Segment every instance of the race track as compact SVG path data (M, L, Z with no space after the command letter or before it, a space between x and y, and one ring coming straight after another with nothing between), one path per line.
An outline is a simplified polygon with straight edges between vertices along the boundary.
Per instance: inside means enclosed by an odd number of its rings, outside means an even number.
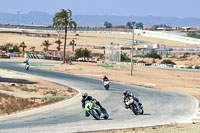
M84 111L81 107L81 96L79 95L76 97L56 104L25 112L13 115L6 117L0 117L0 133L14 133L40 132L44 133L53 132L76 132L97 130L110 129L115 129L137 127L151 126L155 125L168 124L178 122L183 122L187 121L194 116L198 107L197 101L194 97L180 94L161 91L146 88L123 84L115 82L111 82L109 92L103 89L101 80L92 78L69 74L65 74L60 72L52 71L41 69L31 67L29 71L25 71L24 67L22 63L16 62L0 62L0 68L21 72L40 77L47 80L78 89L82 92L87 92L95 98L101 102L102 106L106 108L110 116L109 120L95 120L91 117L86 118L84 115ZM128 89L137 96L140 100L144 107L144 115L140 115L136 116L129 109L125 109L122 100L122 93L124 89Z

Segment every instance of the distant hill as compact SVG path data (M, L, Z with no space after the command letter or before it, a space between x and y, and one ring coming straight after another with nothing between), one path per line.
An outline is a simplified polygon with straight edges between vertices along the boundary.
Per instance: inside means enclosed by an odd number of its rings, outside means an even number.
M105 21L112 23L112 25L124 25L129 21L143 22L144 26L151 26L155 25L164 24L175 27L192 26L200 26L200 18L191 18L193 17L187 18L165 17L153 16L119 16L105 15L101 16L95 15L73 15L73 19L77 22L79 26L103 26ZM34 11L33 11L26 14L20 14L19 17L19 19L17 13L16 14L4 13L0 13L0 24L19 24L17 23L24 24L44 25L50 25L52 24L52 20L54 16L44 12Z

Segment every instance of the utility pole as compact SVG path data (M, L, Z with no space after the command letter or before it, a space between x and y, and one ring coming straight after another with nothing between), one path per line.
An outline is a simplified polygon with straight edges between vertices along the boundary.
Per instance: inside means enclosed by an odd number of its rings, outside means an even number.
M132 42L131 53L131 77L133 74L133 52L134 38L134 30L135 22L132 22L133 30Z

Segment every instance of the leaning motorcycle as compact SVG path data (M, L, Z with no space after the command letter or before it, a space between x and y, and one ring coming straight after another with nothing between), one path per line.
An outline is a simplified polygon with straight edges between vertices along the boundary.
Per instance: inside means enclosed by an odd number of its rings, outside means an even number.
M134 98L133 97L129 97L131 98L128 98L125 100L125 104L128 105L128 106L132 111L135 115L142 115L144 112L142 104L138 101L134 100Z
M101 110L99 106L92 101L86 101L85 110L86 111L96 119L96 120L100 120L101 118L108 119L109 116L106 110L102 111Z
M103 83L105 90L109 90L109 85L110 81L109 80L105 80L104 82L103 80Z

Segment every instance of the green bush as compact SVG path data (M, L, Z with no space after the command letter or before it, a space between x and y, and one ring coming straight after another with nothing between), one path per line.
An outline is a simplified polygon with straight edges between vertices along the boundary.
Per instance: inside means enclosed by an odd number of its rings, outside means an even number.
M162 57L161 56L157 54L155 50L152 50L151 52L145 55L145 57L157 59L162 59Z
M193 69L192 66L187 66L189 67L185 67L188 69Z
M177 64L170 60L164 60L160 63L163 64L171 64L175 65Z
M136 63L147 63L144 61L139 61Z
M76 59L80 58L84 58L84 61L86 57L87 59L90 58L91 54L91 50L90 52L87 48L84 49L80 48L76 50L75 53L75 57Z
M131 60L127 54L128 53L122 53L121 56L121 61L130 62Z

